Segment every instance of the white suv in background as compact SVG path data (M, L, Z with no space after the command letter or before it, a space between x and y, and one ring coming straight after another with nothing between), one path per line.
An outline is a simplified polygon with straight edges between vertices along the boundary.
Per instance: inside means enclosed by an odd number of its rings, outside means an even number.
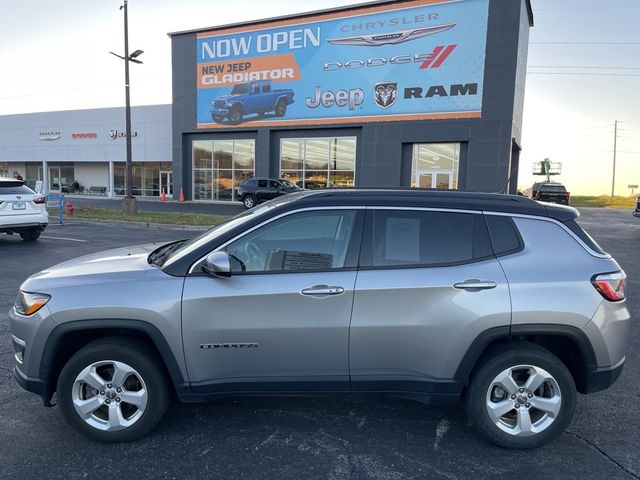
M12 234L17 233L26 241L35 241L48 224L48 214L46 208L46 198L42 195L35 192L25 185L24 181L0 176L0 233Z

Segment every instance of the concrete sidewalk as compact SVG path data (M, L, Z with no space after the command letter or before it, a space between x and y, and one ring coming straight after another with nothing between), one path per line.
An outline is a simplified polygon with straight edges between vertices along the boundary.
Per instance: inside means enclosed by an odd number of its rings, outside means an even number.
M238 203L231 204L227 203L211 203L168 201L163 202L159 200L138 199L138 211L169 212L198 213L202 214L223 215L235 215L244 211L244 207ZM122 199L112 199L104 197L91 197L71 195L65 195L65 202L71 202L75 207L94 208L122 209Z

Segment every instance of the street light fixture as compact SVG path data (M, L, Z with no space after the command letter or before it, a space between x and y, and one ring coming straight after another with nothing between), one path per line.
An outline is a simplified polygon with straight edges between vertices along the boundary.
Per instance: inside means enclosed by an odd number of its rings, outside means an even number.
M136 50L129 55L128 40L128 17L127 0L124 0L124 4L120 6L120 10L124 10L124 45L125 49L124 56L119 55L113 52L108 52L123 60L125 64L125 80L126 118L125 134L126 140L126 164L125 187L125 197L123 200L123 212L127 215L135 215L137 212L137 199L133 196L132 185L132 157L131 134L131 118L130 95L129 68L129 62L140 64L144 63L136 58L144 52L141 50Z

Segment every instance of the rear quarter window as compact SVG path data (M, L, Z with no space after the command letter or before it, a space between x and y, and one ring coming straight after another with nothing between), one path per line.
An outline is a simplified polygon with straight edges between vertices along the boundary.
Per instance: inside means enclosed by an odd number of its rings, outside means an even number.
M606 253L592 237L580 227L578 223L573 219L565 222L564 223L567 227L591 249L595 252L600 254L604 254Z

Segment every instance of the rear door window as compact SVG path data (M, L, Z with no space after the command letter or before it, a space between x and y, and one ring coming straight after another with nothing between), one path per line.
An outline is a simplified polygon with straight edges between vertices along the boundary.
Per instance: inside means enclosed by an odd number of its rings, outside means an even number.
M485 216L489 230L494 251L496 256L506 255L520 251L524 248L524 243L512 218L508 216L492 215Z
M367 221L367 231L370 238L369 248L363 251L361 266L377 267L443 266L463 264L492 256L490 241L482 215L478 214L429 211L374 210L370 212Z

